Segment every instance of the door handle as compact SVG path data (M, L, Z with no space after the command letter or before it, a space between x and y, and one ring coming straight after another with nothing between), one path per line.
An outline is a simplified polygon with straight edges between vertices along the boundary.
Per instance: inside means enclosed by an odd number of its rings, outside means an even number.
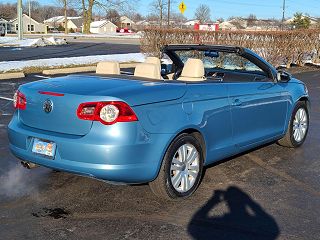
M234 99L232 103L232 106L240 106L242 103L240 99Z

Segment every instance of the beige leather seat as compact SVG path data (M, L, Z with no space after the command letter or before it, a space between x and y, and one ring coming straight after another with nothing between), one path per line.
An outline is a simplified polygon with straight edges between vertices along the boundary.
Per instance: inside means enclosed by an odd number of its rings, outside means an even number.
M146 63L156 64L158 67L160 72L161 70L161 60L159 58L155 57L147 57L145 61L145 63Z
M178 79L178 80L187 81L201 81L206 80L205 75L204 65L203 62L199 59L189 58L184 65L184 67L180 76Z
M120 73L120 66L118 62L104 61L106 62L100 62L97 64L96 73L99 74L114 74L119 75Z
M156 64L148 63L139 63L141 64L137 64L137 65L134 72L134 76L147 78L154 79L161 79L161 75L158 67Z

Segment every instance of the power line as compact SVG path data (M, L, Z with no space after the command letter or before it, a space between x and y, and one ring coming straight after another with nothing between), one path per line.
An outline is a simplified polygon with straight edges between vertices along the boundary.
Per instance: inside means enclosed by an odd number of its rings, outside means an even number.
M220 2L234 5L252 6L265 7L274 8L278 8L281 6L279 5L270 5L262 4L250 3L246 3L242 2L242 3L230 1L222 0L218 1Z

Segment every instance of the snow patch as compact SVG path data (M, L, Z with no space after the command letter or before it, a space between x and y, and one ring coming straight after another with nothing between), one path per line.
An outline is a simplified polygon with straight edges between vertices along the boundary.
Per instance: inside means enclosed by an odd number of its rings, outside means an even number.
M60 38L55 38L53 35L52 37L46 38L43 37L34 39L29 39L27 38L20 40L19 41L17 37L4 37L0 38L0 47L35 47L53 45L61 45L66 44L66 41L65 40Z

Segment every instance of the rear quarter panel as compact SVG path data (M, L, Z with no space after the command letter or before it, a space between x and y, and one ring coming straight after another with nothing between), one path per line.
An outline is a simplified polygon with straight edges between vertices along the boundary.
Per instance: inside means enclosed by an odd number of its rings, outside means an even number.
M137 114L143 128L149 133L164 134L171 134L171 141L181 132L191 129L199 131L203 136L206 146L206 150L205 155L207 156L205 164L213 163L211 162L233 154L235 150L232 143L232 136L231 117L227 90L227 86L223 84L215 83L194 84L187 84L187 91L183 98L177 100L165 102L150 104L139 106L135 106L134 110ZM166 149L163 150L165 154Z

